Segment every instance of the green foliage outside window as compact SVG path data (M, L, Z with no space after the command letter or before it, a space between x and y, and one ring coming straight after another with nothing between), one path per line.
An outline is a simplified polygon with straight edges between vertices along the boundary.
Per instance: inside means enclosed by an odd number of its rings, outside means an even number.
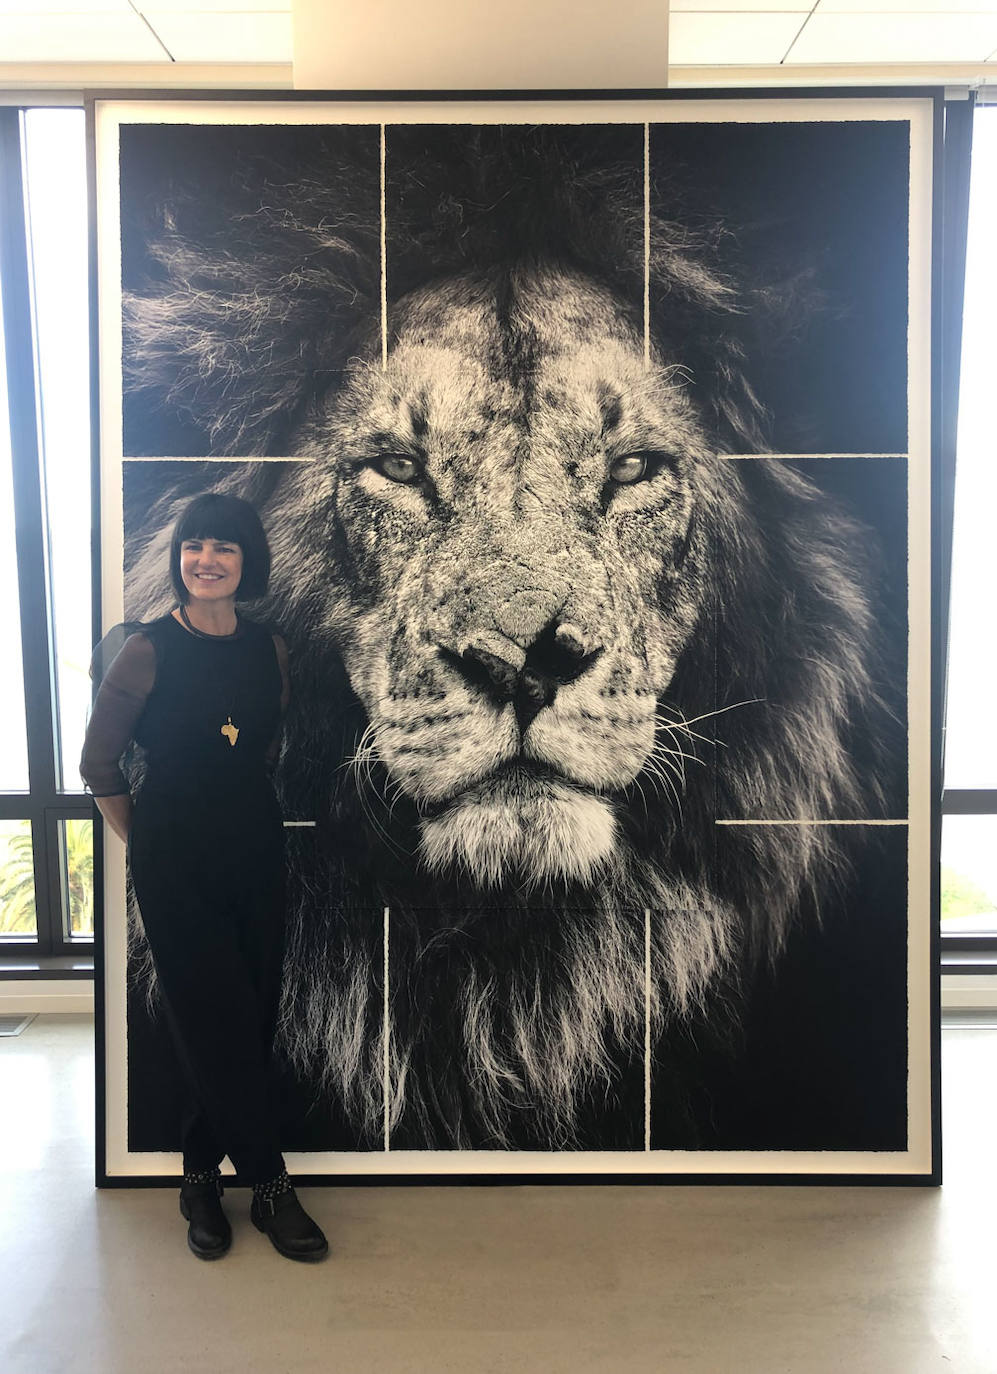
M948 920L983 915L997 911L997 906L989 895L977 882L954 869L944 866L941 870L941 906L942 920Z
M31 826L28 820L0 823L0 936L35 936L37 931Z
M35 937L37 933L34 867L30 821L0 822L0 937ZM93 876L92 821L80 818L60 821L60 839L63 846L62 860L70 937L91 937L93 933Z
M92 821L88 819L68 819L62 823L64 836L65 891L67 895L70 937L93 936L93 866Z

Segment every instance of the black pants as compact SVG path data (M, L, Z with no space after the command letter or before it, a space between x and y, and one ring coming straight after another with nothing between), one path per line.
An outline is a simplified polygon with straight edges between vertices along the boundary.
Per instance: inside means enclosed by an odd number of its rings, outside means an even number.
M246 797L190 801L143 790L136 805L130 841L131 873L143 924L156 967L164 1010L187 1082L190 1100L181 1125L185 1171L212 1169L228 1154L242 1182L267 1182L284 1169L269 1067L278 1011L284 942L284 879L283 832L277 804L268 786L251 789Z

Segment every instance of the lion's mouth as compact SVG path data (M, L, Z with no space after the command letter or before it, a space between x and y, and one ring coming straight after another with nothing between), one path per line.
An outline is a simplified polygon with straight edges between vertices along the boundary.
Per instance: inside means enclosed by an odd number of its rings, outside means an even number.
M478 889L496 891L511 882L526 888L547 888L559 883L590 883L611 859L616 843L616 822L612 801L570 781L564 775L517 758L504 764L435 805L432 813L425 812L420 822L422 860L431 871L464 873Z
M565 787L580 790L566 774L548 765L543 765L522 757L518 756L505 761L490 771L468 782L444 796L421 802L419 808L421 819L429 821L438 818L459 803L478 801L484 804L500 796L508 802L549 791L554 786Z

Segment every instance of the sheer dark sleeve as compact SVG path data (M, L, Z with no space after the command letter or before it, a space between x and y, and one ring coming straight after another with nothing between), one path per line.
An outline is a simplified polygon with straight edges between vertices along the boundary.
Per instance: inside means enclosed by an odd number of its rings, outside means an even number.
M129 787L120 767L120 760L133 736L134 729L155 681L156 663L154 645L144 634L136 633L129 637L106 671L97 694L86 733L80 767L81 776L93 795L99 797L127 794Z
M280 703L282 719L286 712L290 699L290 678L289 655L286 643L282 636L278 634L272 635L277 660L281 675L282 686ZM279 727L267 750L266 761L268 769L272 769L276 764L280 750L281 731Z

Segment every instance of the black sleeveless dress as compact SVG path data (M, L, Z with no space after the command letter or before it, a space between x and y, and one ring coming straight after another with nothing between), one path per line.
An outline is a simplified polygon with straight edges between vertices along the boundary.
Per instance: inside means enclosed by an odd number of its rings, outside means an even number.
M119 723L130 699L135 713L129 735L143 749L145 772L136 796L129 842L130 872L163 1003L191 1096L179 1132L186 1172L212 1169L227 1153L244 1183L266 1182L284 1170L270 1079L270 1057L278 1009L284 942L283 822L267 770L267 755L280 725L282 678L271 633L244 618L233 637L200 637L169 616L140 628L145 643L128 641L105 678L109 693L120 692ZM155 682L145 698L129 694L128 657L148 664L150 643L155 655ZM95 795L110 795L116 789L98 766ZM102 687L94 707L94 721L100 727L101 705Z

